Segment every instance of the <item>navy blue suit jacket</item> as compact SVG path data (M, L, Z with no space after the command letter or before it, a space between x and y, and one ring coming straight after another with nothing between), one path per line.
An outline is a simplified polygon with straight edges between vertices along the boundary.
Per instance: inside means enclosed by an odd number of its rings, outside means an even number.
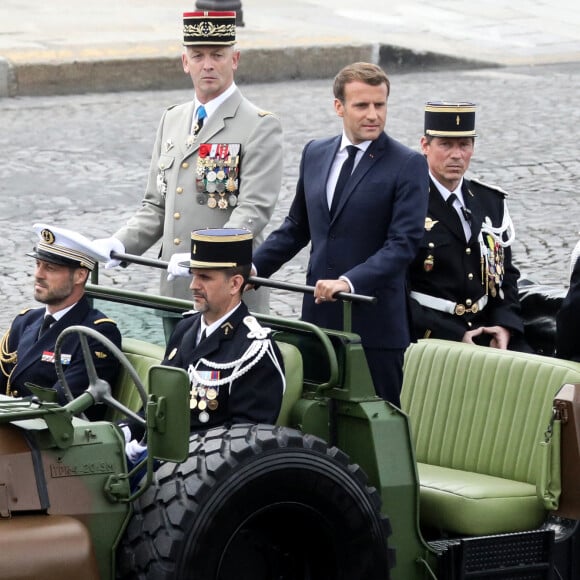
M334 279L345 276L350 280L356 293L377 296L377 305L352 305L352 329L361 336L363 347L370 348L402 349L408 346L410 338L406 284L407 267L414 257L423 234L428 197L428 171L426 161L422 156L383 133L369 147L357 165L343 192L338 206L332 218L327 204L326 185L331 167L341 142L341 136L309 142L303 150L295 199L283 224L254 253L254 262L259 276L269 277L311 241L311 252L305 283L313 285L320 279ZM340 301L316 305L311 295L304 295L302 319L326 328L343 329L343 306Z
M77 304L39 338L39 333L46 309L44 307L25 311L15 318L9 331L7 348L10 353L16 351L17 359L16 364L4 364L2 368L10 374L10 390L19 396L27 396L31 394L25 383L29 382L42 387L56 389L59 404L67 403L57 376L54 363L50 356L54 353L56 340L63 329L75 325L83 325L97 330L121 349L121 335L115 323L98 310L91 308L87 298L83 297ZM88 387L88 378L78 335L72 333L63 340L61 352L65 377L73 396L81 394ZM116 358L109 354L105 347L90 338L88 342L98 376L113 385L117 377L120 365ZM105 406L98 406L88 410L87 416L92 419L101 418L105 410ZM4 374L0 372L0 392L5 393L8 381Z

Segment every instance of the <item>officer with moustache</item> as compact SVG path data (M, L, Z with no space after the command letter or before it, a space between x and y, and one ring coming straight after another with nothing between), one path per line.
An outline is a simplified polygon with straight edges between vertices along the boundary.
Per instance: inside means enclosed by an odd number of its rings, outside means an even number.
M177 326L168 343L163 364L183 368L188 372L191 383L191 431L205 430L217 425L230 425L236 423L275 423L280 410L285 384L282 356L270 335L271 329L262 327L250 313L242 300L242 295L252 264L252 234L248 230L240 229L219 228L194 231L191 235L191 257L181 265L192 272L190 288L193 294L194 309Z
M236 47L235 12L188 12L183 15L183 42L182 67L193 83L195 91L192 101L166 109L160 122L152 155L147 186L141 207L113 237L96 240L105 254L120 253L142 254L161 238L162 242L160 258L169 262L169 276L162 274L160 291L162 295L185 299L190 297L187 274L178 264L189 257L189 241L192 230L204 228L243 228L252 231L255 246L262 241L262 231L271 218L281 188L282 170L282 131L280 121L273 114L259 108L244 97L234 82L234 75L240 60L240 52ZM263 288L247 297L249 308L259 312L268 312L268 290ZM107 268L118 266L119 261L109 260Z
M429 102L425 108L425 132L421 140L421 149L428 162L430 178L429 204L420 249L409 270L411 305L414 329L417 338L438 338L531 352L524 339L517 285L519 273L513 264L511 248L515 235L503 190L465 177L474 150L476 105L470 103Z
M37 260L34 275L34 299L45 305L41 308L24 310L15 319L1 340L0 349L0 392L7 395L24 397L32 394L26 383L53 390L55 400L64 405L67 401L55 367L55 343L60 333L69 326L81 325L98 331L120 348L121 344L121 335L114 321L98 310L92 308L85 294L85 285L98 260L104 260L107 256L102 256L90 240L72 230L35 223L34 228L39 238L33 253L27 254ZM80 341L77 334L69 334L62 343L61 358L65 378L73 396L77 396L88 388L88 378ZM113 386L121 365L100 342L87 338L97 375ZM103 417L106 406L100 405L89 409L86 414L89 419L99 419Z

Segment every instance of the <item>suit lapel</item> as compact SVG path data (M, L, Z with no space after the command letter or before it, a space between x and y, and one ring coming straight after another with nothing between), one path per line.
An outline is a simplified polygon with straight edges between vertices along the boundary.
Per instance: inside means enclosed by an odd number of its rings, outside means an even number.
M335 211L332 221L334 222L339 216L348 200L358 185L368 172L385 154L387 148L388 138L386 134L382 132L382 135L367 148L346 184L338 205Z

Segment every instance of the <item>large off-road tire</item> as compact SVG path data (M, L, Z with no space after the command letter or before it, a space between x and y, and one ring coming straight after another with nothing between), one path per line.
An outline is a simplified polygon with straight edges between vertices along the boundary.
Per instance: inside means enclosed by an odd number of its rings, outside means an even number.
M318 438L292 429L260 425L238 425L230 429L214 428L204 436L192 435L190 442L189 458L182 464L164 464L157 470L154 483L136 503L135 511L118 552L119 577L158 580L336 580L387 580L393 555L386 546L390 523L380 513L380 499L375 489L367 486L366 477L358 465L349 464L347 455Z

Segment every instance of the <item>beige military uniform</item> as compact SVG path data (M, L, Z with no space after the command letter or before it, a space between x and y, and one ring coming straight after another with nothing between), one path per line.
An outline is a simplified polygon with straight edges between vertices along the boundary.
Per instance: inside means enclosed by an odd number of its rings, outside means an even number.
M194 110L193 101L167 109L160 122L152 156L147 187L142 206L114 236L123 242L127 253L142 254L162 237L161 259L168 261L172 254L190 252L191 231L198 229L227 227L246 228L253 233L255 247L263 241L262 231L271 218L281 188L282 170L282 128L277 117L256 107L236 90L206 122L195 139L190 135ZM202 144L226 145L239 155L237 170L237 191L224 208L208 202L209 196L196 183L198 168L199 151ZM185 299L191 299L190 278L179 278L167 282L165 271L161 276L160 294ZM265 289L246 293L244 299L251 311L268 312L268 295ZM228 199L233 192L228 191Z

